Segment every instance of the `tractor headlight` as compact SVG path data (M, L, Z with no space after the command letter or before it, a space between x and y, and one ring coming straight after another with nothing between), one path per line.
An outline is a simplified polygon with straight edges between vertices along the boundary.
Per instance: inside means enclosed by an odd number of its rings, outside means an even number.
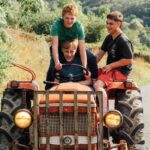
M115 110L114 111L110 111L105 114L104 117L104 121L105 125L109 128L116 128L122 125L123 119L123 118L120 112Z
M14 119L16 126L18 126L20 128L26 128L30 126L32 122L32 116L30 112L31 111L29 111L25 109L20 109L20 110L16 112Z

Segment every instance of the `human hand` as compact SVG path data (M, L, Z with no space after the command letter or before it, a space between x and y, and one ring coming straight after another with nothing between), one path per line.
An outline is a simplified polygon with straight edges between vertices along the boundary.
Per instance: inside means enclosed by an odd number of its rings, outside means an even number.
M55 64L55 69L57 70L61 70L62 68L62 64L60 62Z
M109 63L109 65L107 65L102 68L102 72L104 73L108 73L111 69L112 71L112 67Z
M85 79L89 79L91 77L91 73L92 72L88 71L88 75L85 71L84 74Z

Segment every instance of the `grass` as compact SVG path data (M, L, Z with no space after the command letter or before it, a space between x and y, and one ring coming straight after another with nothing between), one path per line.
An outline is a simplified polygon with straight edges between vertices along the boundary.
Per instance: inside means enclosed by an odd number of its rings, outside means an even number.
M49 46L47 42L46 41L44 36L37 36L36 34L32 33L27 33L19 29L20 30L10 29L8 27L7 32L11 37L12 39L12 43L8 45L6 45L6 47L9 51L11 54L13 58L13 62L24 65L30 68L35 71L37 77L36 80L39 84L41 90L45 88L44 87L43 81L45 80L46 74L48 67L50 58L49 55ZM150 65L148 61L143 58L141 58L138 54L137 56L134 60L133 65L133 69L132 73L130 77L140 85L143 84L150 83ZM7 82L11 80L28 80L32 77L29 74L17 68L11 67L5 70L6 76L6 77L3 82L3 83L0 84L0 91L4 91L3 90L6 86ZM94 43L92 44L86 44L86 47L92 48L92 52L96 53L100 47L100 43ZM104 66L105 62L105 57L99 64L100 67ZM145 56L150 56L149 53Z
M12 57L13 57L13 62L16 63L24 65L35 71L36 75L36 79L37 81L40 85L41 89L45 86L42 84L45 79L46 72L48 68L50 58L49 57L49 48L48 44L45 40L45 37L43 36L38 36L33 33L27 33L21 30L7 29L7 33L11 36L12 40L11 44L10 45L6 45L6 47L9 51L10 52ZM18 68L11 67L5 70L6 76L6 77L2 84L0 84L0 88L4 88L5 87L7 82L11 80L28 80L31 78L30 74L23 71Z
M135 59L133 63L133 71L130 77L136 81L139 85L147 84L150 83L150 64L142 58L138 57L136 58Z

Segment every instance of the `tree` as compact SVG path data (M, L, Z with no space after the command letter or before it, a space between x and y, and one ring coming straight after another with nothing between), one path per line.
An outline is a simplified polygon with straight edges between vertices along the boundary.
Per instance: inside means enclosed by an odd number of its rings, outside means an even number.
M10 63L10 59L9 55L7 51L3 49L2 45L4 42L8 42L9 40L7 39L9 39L5 31L5 26L6 28L7 23L5 19L5 14L2 8L0 6L0 46L1 44L0 49L0 83L4 77L5 73L4 75L4 70L9 64Z
M2 80L3 80L5 76L4 69L6 69L10 64L11 58L7 50L2 48L1 46L0 49L0 82L2 82Z
M140 19L138 18L136 18L134 19L130 22L129 27L130 28L134 30L143 30L144 27L142 23L144 22Z
M1 45L4 41L5 42L9 41L9 39L6 32L4 28L8 25L7 24L5 17L6 19L5 14L2 8L0 6L0 43Z

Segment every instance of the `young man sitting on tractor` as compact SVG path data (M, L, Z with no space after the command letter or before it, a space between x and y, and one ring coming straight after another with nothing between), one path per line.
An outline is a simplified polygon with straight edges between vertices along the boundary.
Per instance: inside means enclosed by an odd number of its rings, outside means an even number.
M67 77L70 78L70 81L77 82L78 82L85 85L92 85L91 70L90 71L87 75L83 76L83 70L81 65L82 65L81 59L77 52L78 44L78 40L76 39L72 40L70 40L62 42L61 47L62 54L62 58L63 66L64 68L57 72L60 72L55 74L59 76L59 75L61 76L59 80L59 81L56 78L55 81L62 82L64 82L69 81L65 78ZM95 62L95 66L97 66L96 61ZM81 67L77 66L80 65ZM71 66L74 65L74 67ZM75 78L72 77L75 76ZM95 74L94 76L96 76ZM68 67L65 67L66 66Z
M144 127L143 114L142 99L140 93L140 91L136 85L134 89L133 87L134 83L126 79L130 73L132 69L133 51L132 43L128 39L121 29L123 20L123 14L118 11L114 11L107 15L106 26L109 33L106 37L100 49L97 54L97 61L98 63L107 52L107 64L103 68L99 69L99 76L97 80L94 85L94 89L97 91L102 91L103 95L103 104L104 114L108 108L108 99L115 98L115 109L119 110L123 115L124 120L122 126L116 130L112 130L111 134L115 143L120 139L126 139L128 146L129 150L145 150L144 142L145 143L143 131ZM115 88L115 93L113 94L110 89ZM121 83L123 88L119 87L119 82Z
M104 100L105 99L107 99L107 95L104 89L102 89L106 87L110 84L115 80L125 80L128 78L127 77L131 71L131 68L133 56L133 48L131 43L121 29L122 25L123 18L123 14L122 13L118 11L114 11L107 15L106 27L109 33L106 37L100 49L97 53L96 55L97 57L97 62L99 62L107 51L108 56L107 57L107 65L105 66L101 69L99 69L99 75L98 79L95 83L94 85L94 89L97 91L103 91Z

